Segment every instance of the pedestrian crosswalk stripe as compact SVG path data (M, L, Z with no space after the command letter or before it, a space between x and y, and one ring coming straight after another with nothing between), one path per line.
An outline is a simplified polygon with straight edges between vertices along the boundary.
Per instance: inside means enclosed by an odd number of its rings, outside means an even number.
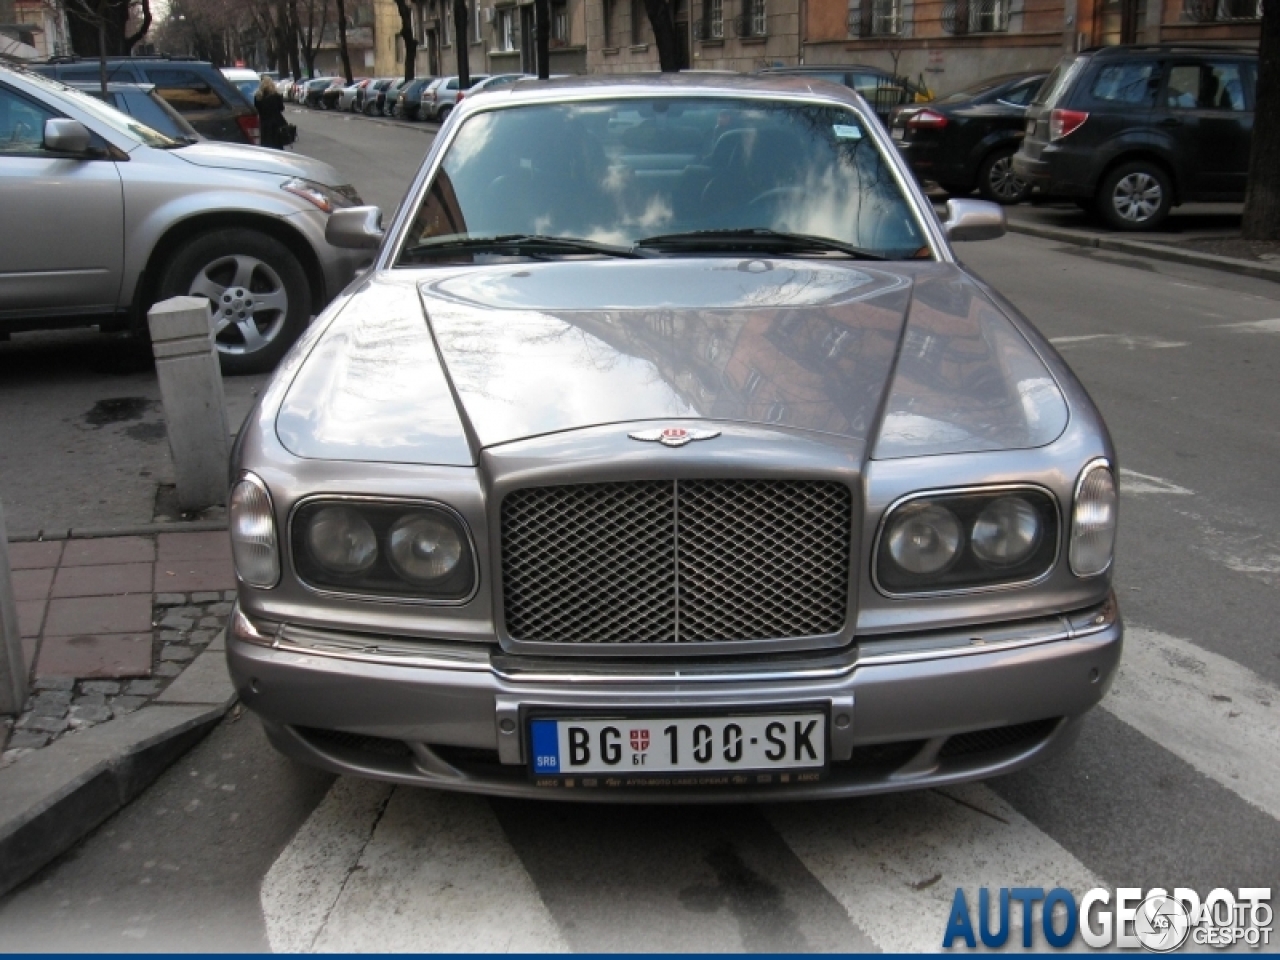
M847 911L851 919L885 951L939 951L956 887L972 892L980 887L1063 887L1080 892L1102 884L1086 866L990 790L978 783L879 797L848 804L802 804L765 808L765 815L795 854ZM1014 910L1010 930L1021 930L1020 918Z
M1189 641L1131 624L1127 629L1119 673L1102 707L1148 738L1273 817L1280 819L1280 689L1244 666Z
M387 784L342 777L338 780L264 877L260 895L269 943L273 952L305 952L312 948L351 871L368 841L393 788Z
M273 948L309 949L318 952L563 952L566 946L534 885L484 798L424 789L395 788L383 806L374 805L370 796L357 805L344 798L312 819L329 822L331 827L300 831L286 856L294 865L274 878L270 901L265 884L262 900ZM270 913L298 903L297 893L286 900L276 888L285 878L307 878L306 865L321 865L337 878L337 897L330 898L335 881L311 885L329 908L293 912L295 927ZM338 819L345 805L349 818L364 825L344 829ZM343 779L330 795L353 789Z

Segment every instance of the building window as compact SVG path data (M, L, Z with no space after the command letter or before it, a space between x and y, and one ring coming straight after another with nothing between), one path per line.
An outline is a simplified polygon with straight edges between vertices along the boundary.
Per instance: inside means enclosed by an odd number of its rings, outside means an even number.
M742 0L742 11L735 23L735 29L738 37L762 37L766 35L767 22L765 0Z
M901 31L902 21L900 0L873 0L871 11L871 36L897 36Z
M451 46L453 38L452 21L452 12L453 0L440 0L441 13L440 22L443 35L442 45L445 47Z
M567 2L551 2L551 24L550 39L552 43L561 46L567 45L569 41L569 28L567 8Z
M613 20L614 12L613 8L614 0L601 0L602 4L602 21L603 47L608 48L613 47Z
M498 25L498 49L505 52L515 51L515 11L512 7L497 11Z
M643 0L631 0L631 45L640 45L645 43L645 25L647 17Z
M722 39L724 35L723 0L704 0L704 9L705 27L704 36L711 39Z
M1216 22L1228 22L1261 20L1263 13L1263 0L1184 0L1184 19L1199 23Z
M947 0L943 8L942 24L945 30L953 34L1008 32L1010 22L1011 0Z

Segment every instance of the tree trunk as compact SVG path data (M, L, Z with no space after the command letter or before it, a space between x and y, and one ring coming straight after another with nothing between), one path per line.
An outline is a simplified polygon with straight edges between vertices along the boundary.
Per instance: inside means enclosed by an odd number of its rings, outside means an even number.
M550 75L549 52L550 26L550 0L535 0L535 57L537 69L537 75L539 79L548 79Z
M468 89L471 85L469 68L468 31L468 23L469 19L466 0L450 0L453 4L453 12L457 70L460 91Z
M680 68L679 39L676 30L673 11L673 3L669 0L644 0L645 7L653 32L659 56L660 68L662 72L678 72Z
M1256 108L1250 160L1250 168L1241 233L1246 240L1265 241L1280 241L1280 0L1263 0L1263 12L1256 93Z
M350 60L347 42L345 6L345 0L336 0L338 24L339 50L344 76L349 86L354 80Z
M394 0L401 20L401 28L400 35L404 45L404 82L407 83L414 79L416 56L418 44L413 32L412 11L407 0Z
M287 30L286 43L292 74L296 79L301 79L303 75L299 55L299 33L296 0L287 0Z
M123 40L126 54L132 54L133 47L147 35L152 24L152 14L150 6L150 0L141 0L142 21L137 33L126 35Z

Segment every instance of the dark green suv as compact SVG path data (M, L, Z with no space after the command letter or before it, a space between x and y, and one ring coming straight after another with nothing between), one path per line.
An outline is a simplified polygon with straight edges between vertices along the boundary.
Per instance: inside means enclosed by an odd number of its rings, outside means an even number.
M1066 55L1054 70L1028 109L1025 136L1013 163L1015 173L1049 195L1073 198L1117 230L1151 230L1161 226L1172 206L1191 201L1240 201L1245 195L1254 115L1257 55L1246 49L1182 46L1115 46Z
M201 134L209 139L256 145L260 143L259 119L255 108L227 78L211 63L178 57L160 56L156 57L119 57L106 59L108 82L130 82L154 85L156 92ZM92 84L100 81L100 64L97 58L64 57L28 65L30 70L72 85Z

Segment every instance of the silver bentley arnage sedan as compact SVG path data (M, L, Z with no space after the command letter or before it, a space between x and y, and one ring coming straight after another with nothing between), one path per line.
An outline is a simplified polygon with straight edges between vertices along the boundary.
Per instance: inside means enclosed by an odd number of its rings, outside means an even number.
M236 689L285 754L339 773L455 790L581 800L712 801L843 796L932 786L1010 772L1063 748L1107 689L1120 659L1122 627L1110 584L1118 501L1113 447L1097 409L1064 362L1015 308L958 264L950 242L999 236L1003 213L979 201L954 200L940 223L868 107L849 90L806 78L702 75L524 81L463 102L444 127L385 233L376 208L339 210L329 221L330 242L377 249L373 267L320 317L286 359L241 433L232 463L231 534L240 588L227 650Z

